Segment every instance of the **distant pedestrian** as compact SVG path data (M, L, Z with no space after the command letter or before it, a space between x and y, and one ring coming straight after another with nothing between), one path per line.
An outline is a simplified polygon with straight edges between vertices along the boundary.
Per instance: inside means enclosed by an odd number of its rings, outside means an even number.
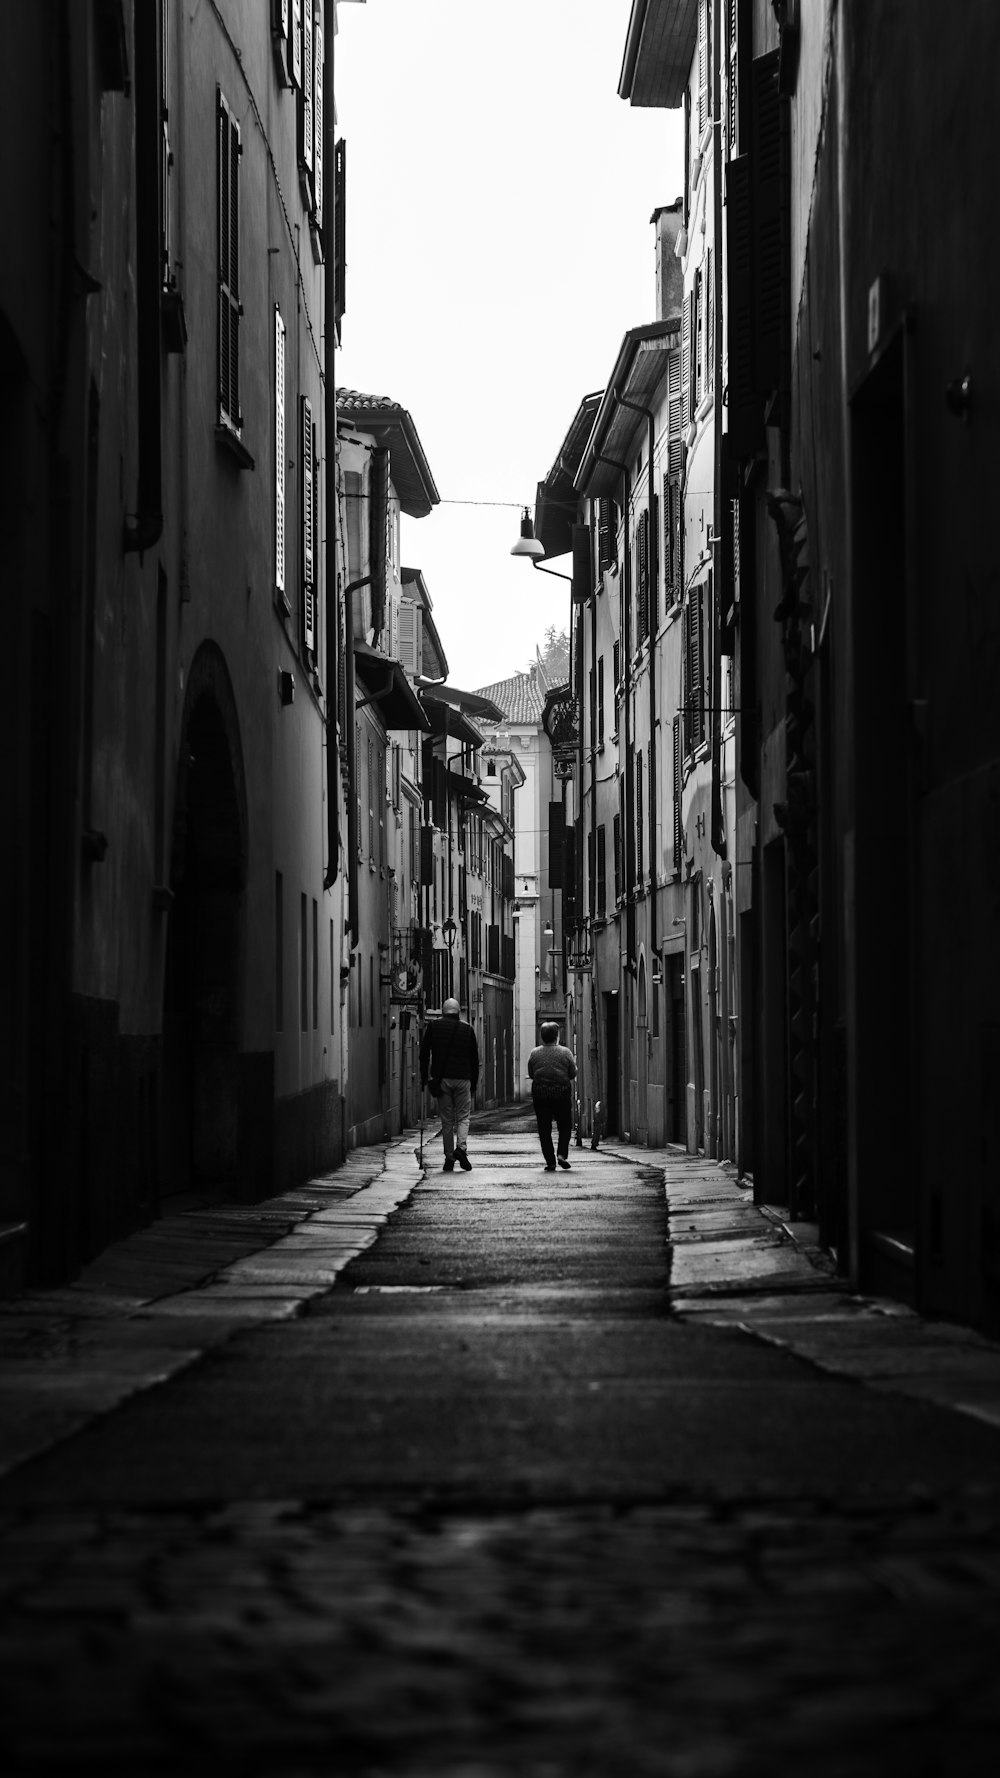
M572 1119L572 1082L576 1076L576 1062L571 1050L558 1042L558 1025L547 1021L541 1028L542 1043L531 1051L528 1058L527 1071L532 1083L532 1096L541 1147L547 1171L555 1171L557 1159L560 1167L569 1170L568 1152ZM552 1134L553 1119L557 1125L558 1153L553 1151Z
M467 1147L472 1100L479 1079L479 1054L475 1030L461 1018L459 1002L452 997L444 1001L441 1019L428 1024L420 1048L421 1086L429 1086L441 1118L444 1149L444 1171L452 1172L456 1159L463 1170L471 1170Z

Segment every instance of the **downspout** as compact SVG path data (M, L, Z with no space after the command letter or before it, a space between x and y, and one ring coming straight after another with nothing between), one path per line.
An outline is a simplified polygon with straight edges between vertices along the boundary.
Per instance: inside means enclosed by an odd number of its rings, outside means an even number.
M631 657L630 588L623 585L621 630L623 698L625 730L625 831L622 835L623 877L627 905L634 886L629 868L630 848L630 836L633 820L633 785L631 751L630 693L631 679ZM597 452L594 459L620 471L623 482L623 499L622 503L624 559L626 570L629 562L628 537L629 495L628 483L629 471L625 464ZM628 920L626 912L626 964L632 961L628 948Z
M650 853L650 912L649 937L651 956L657 953L657 917L656 824L657 792L656 746L656 652L654 626L649 621L649 705L650 739L648 770ZM649 528L647 614L658 596L658 542L659 528L656 517L656 502L653 459L655 443L654 411L613 391L614 397L622 406L646 417L648 430L648 478Z
M357 776L356 732L355 717L356 680L353 641L353 622L349 600L354 591L370 582L370 573L349 583L344 590L345 613L349 627L347 635L345 661L346 677L345 718L347 730L348 788L348 864L349 924L352 951L359 944L359 918L358 907L359 885L358 867Z
M124 520L123 551L141 553L155 544L163 530L161 456L160 315L160 113L156 10L137 0L134 9L135 55L135 144L138 421L138 511Z
M323 220L324 284L324 395L327 496L326 504L325 581L327 592L326 632L327 722L327 823L328 863L323 887L330 890L339 873L340 827L340 802L339 663L341 599L337 567L337 520L340 511L338 498L332 510L329 495L331 479L336 486L337 446L336 351L333 320L336 312L335 215L336 197L333 204L325 203ZM335 110L334 87L334 34L330 37L329 52L324 56L323 75L324 137L322 147L324 169L333 166L334 157L331 151Z
M714 480L713 500L714 520L711 542L713 562L712 752L712 807L713 845L718 857L725 859L727 846L721 780L721 624L721 598L719 564L719 547L722 537L723 462L722 403L720 392L722 368L722 279L721 275L722 211L722 146L720 45L722 40L721 19L716 16L713 49L712 96L713 118L713 222L715 247L713 270L713 324ZM722 11L717 0L716 13Z

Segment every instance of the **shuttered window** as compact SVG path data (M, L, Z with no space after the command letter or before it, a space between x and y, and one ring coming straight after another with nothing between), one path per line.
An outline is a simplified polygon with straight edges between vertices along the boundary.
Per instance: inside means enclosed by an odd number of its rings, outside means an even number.
M700 584L691 590L684 615L684 709L685 725L684 746L685 754L690 755L703 742L705 735L705 708L704 685L705 660L704 639L704 585Z
M692 372L692 409L696 414L701 402L704 390L705 331L704 326L704 295L703 272L700 266L695 272L692 296L691 345L693 355Z
M274 411L275 415L274 447L275 459L275 589L283 595L286 587L286 453L285 430L285 362L286 330L279 309L275 307Z
M616 904L620 901L622 893L622 818L620 814L614 816L613 827L614 876L614 891Z
M398 657L405 670L413 676L420 672L420 655L419 650L421 615L418 609L411 602L403 600L399 609L399 652Z
M681 719L679 715L675 715L673 722L673 867L675 875L680 873L682 854L682 753Z
M300 88L302 77L302 10L303 0L291 0L288 24L289 36L289 72L292 84Z
M596 737L598 746L603 745L604 739L605 707L605 661L603 655L599 657L597 672L597 726Z
M788 346L788 226L787 205L788 157L786 149L787 107L779 92L779 52L775 51L752 62L751 163L752 192L754 380L758 395L786 385Z
M596 831L596 914L599 919L607 918L607 894L606 829L604 824L600 824Z
M649 635L649 582L648 567L649 545L649 512L646 508L640 515L636 531L637 574L636 579L636 642L640 645Z
M687 427L692 413L691 394L692 379L691 362L691 332L692 298L690 293L682 301L681 323L680 406L680 421L682 427Z
M752 456L763 435L761 405L756 395L754 376L753 265L750 172L748 156L728 161L725 170L727 246L727 301L728 387L726 403L730 451L737 459Z
M218 421L239 433L242 423L239 397L240 313L239 284L239 169L241 146L239 126L221 91L217 88L217 196L218 298L217 321Z
M311 180L314 154L313 69L313 24L311 0L303 0L302 23L301 84L298 99L299 158L301 167L308 184Z
M324 35L320 14L317 9L314 21L313 44L314 84L313 119L313 171L314 215L317 228L323 227L323 190L324 156L323 132L324 124L323 99L324 65Z
M636 810L635 833L635 859L636 883L640 888L644 881L645 854L644 845L644 756L642 750L637 749L635 759L635 788Z
M704 309L705 313L704 342L705 384L705 394L710 393L714 386L714 257L713 248L709 246L706 256Z
M338 344L341 340L341 323L346 307L346 144L343 137L335 143L334 159L334 318Z
M615 502L608 498L602 498L598 503L598 570L601 575L613 566L617 558L616 536L617 528L617 511Z
M698 90L697 95L698 134L699 140L711 116L710 77L709 0L698 0L697 63Z
M315 471L314 460L315 438L310 400L303 396L300 401L301 423L300 458L302 573L302 637L304 649L315 652Z

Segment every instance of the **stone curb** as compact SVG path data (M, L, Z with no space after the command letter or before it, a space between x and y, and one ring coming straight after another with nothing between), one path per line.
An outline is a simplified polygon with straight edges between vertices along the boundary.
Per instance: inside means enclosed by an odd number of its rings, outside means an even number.
M108 1413L139 1392L168 1380L240 1331L302 1314L314 1298L328 1291L347 1264L369 1246L425 1176L413 1156L417 1130L407 1130L390 1143L351 1151L336 1173L318 1177L286 1195L254 1205L212 1205L167 1216L109 1248L66 1289L28 1292L0 1302L0 1477L76 1433L97 1416Z

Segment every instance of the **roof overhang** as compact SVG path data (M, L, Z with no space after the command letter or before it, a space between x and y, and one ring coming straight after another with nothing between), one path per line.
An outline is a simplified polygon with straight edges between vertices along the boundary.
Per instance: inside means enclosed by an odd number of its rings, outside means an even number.
M488 794L476 781L463 774L457 773L449 770L448 779L451 788L456 795L463 800L477 804L484 805L489 802Z
M612 376L601 400L575 480L577 491L590 499L617 496L624 456L630 455L636 429L643 424L643 416L624 404L622 397L642 407L653 407L655 395L667 371L667 352L680 338L680 321L664 321L629 330L622 343Z
M403 512L412 517L426 517L440 498L413 420L406 408L385 398L369 397L353 391L344 391L338 395L337 413L339 427L351 425L359 432L371 437L379 444L388 448L390 456L390 478Z
M504 713L492 699L480 693L466 691L417 675L416 684L424 696L446 703L470 716L490 721L503 721Z
M423 692L420 702L427 719L427 726L434 737L457 740L464 746L480 747L483 735L458 708L436 697L432 698Z
M618 88L619 96L635 107L677 108L682 105L697 42L698 0L633 0Z
M354 649L356 675L365 687L368 696L358 701L358 708L370 705L374 707L386 730L417 730L426 732L430 726L423 708L414 692L400 663L355 640Z
M572 550L572 528L577 519L580 497L574 486L574 478L579 467L601 399L599 391L583 398L564 440L556 460L545 479L538 483L534 513L534 536L543 544L545 558L560 557Z

